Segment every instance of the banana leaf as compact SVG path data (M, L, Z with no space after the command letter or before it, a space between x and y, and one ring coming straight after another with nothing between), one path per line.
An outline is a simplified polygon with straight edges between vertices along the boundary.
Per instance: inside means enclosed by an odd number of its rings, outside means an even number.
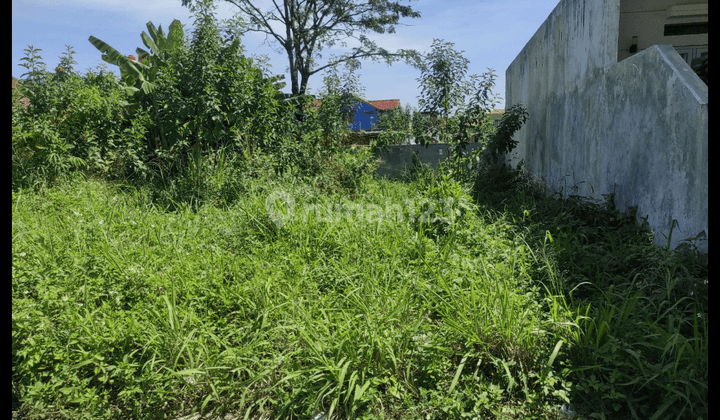
M160 50L160 49L156 43L156 42L152 39L157 37L155 37L151 38L148 34L143 31L141 34L141 37L146 47L150 49L153 53L157 54ZM150 27L151 23L149 21L148 23L148 27ZM152 31L151 34L153 33Z
M93 36L89 36L89 42L94 46L102 53L101 59L110 64L117 65L120 69L121 73L121 77L131 85L137 80L145 80L140 69L136 64L141 64L134 62L103 41Z
M183 26L179 20L175 19L170 25L167 39L168 43L168 48L174 49L178 47L182 44L184 39L184 35Z

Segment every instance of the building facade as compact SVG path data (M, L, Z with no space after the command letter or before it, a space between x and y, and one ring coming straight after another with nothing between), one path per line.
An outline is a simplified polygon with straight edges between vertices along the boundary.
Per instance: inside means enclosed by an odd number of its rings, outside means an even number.
M379 121L380 116L384 113L400 108L400 99L380 100L365 100L359 97L353 109L355 110L352 117L350 118L348 128L355 131L369 131L373 130Z

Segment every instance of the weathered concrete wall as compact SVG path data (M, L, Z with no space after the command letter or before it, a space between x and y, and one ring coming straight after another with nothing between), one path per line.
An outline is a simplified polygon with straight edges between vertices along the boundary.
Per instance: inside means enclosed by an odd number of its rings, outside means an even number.
M404 169L413 165L413 154L423 163L433 167L437 167L441 161L448 157L449 144L431 144L426 147L421 145L390 145L385 152L378 154L380 164L376 171L376 175L394 178L400 178ZM471 143L467 145L466 150L473 150L479 145L476 143Z
M523 159L527 169L544 180L550 192L559 191L602 199L604 194L615 193L615 202L620 210L638 205L638 217L645 217L655 231L657 244L664 244L673 220L679 221L672 233L671 247L677 246L681 240L708 230L708 133L707 88L671 46L654 46L617 64L618 0L562 0L506 71L506 108L520 102L528 109L529 119L515 137L519 141L517 152L510 158L514 164Z

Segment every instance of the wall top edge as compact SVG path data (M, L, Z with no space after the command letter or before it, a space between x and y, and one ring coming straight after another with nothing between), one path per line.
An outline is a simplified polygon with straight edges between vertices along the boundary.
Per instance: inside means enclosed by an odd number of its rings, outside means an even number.
M530 44L538 37L540 33L545 31L545 27L547 26L549 19L558 13L558 9L562 7L562 3L567 0L559 0L558 3L549 14L543 22L528 40L523 47L518 53L511 63L509 67L520 57L522 56L524 52L528 49Z
M700 104L708 104L708 88L687 63L677 52L672 45L653 45L653 46L641 52L639 55L646 52L656 51L667 65L671 67L673 71Z

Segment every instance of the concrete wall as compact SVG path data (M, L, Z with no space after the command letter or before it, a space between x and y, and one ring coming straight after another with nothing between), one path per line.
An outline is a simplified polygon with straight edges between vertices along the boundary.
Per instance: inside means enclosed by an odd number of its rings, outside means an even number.
M653 46L617 64L619 0L562 0L506 71L506 108L521 102L528 110L529 120L516 135L518 147L510 160L514 164L523 159L529 171L545 181L549 193L559 191L602 199L604 194L615 193L615 202L620 210L638 205L638 217L645 217L655 231L657 244L665 244L673 219L680 224L673 230L671 247L677 246L681 240L708 230L708 140L707 87L674 50L671 46Z
M449 146L448 144L430 144L426 147L421 145L390 145L385 152L378 154L380 160L380 164L376 171L376 175L394 178L400 178L404 169L413 165L413 155L415 153L420 162L424 163L436 168L442 160L447 159ZM465 149L469 151L477 148L478 143L469 143Z

